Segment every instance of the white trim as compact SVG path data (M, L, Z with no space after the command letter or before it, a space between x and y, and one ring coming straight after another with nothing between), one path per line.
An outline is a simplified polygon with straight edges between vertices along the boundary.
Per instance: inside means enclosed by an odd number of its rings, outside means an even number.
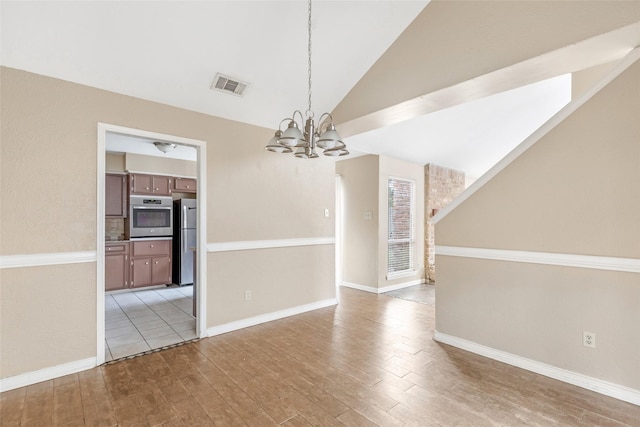
M387 273L386 278L388 280L394 280L406 277L414 276L418 274L418 271L414 269L410 269L412 270L407 270L395 272Z
M105 241L106 232L105 228L106 192L106 133L111 127L102 123L97 123L97 145L96 168L97 172L96 203L96 251L97 255L96 272L96 288L97 292L96 301L96 322L97 326L96 343L96 365L102 365L105 361L105 278Z
M336 173L335 180L335 219L334 223L335 227L335 249L334 253L335 257L335 285L336 299L340 305L340 292L339 288L340 284L343 280L344 274L344 259L343 255L344 243L343 237L344 233L343 229L344 225L344 195L342 175Z
M224 324L211 327L206 331L209 337L226 333L253 326L295 315L335 305L337 304L337 300L333 298L286 309L256 316Z
M540 264L604 270L636 273L640 273L640 259L569 254L508 250L491 249L445 246L436 246L436 256L448 256L494 260Z
M479 355L530 371L542 375L589 390L637 405L640 405L640 391L574 372L492 348L459 338L435 331L434 336L435 341L453 346Z
M207 244L207 252L220 252L244 250L263 249L304 246L321 245L335 244L335 237L319 237L315 238L300 238L269 240L243 241L211 243Z
M611 82L637 61L640 57L640 49L638 46L629 53L614 67L612 71L579 97L569 103L508 154L487 172L478 179L431 219L432 223L436 224L493 178L527 150L541 139L548 133L570 116L577 110Z
M85 251L83 252L48 253L38 254L4 255L0 257L0 269L44 266L51 265L96 262L97 256L96 251Z
M381 287L380 288L357 284L349 282L344 281L339 285L375 294L379 294L401 289L408 287L425 283L425 280L421 279L418 279L398 284Z
M206 338L207 330L207 290L208 286L207 273L207 217L208 213L207 208L207 145L205 141L194 141L197 152L197 227L198 231L197 240L197 257L196 261L197 267L196 276L197 280L196 289L196 296L197 300L196 309L196 333L199 338Z
M378 294L378 288L364 285L362 285L350 282L342 281L342 283L340 283L340 286L351 288L358 290Z
M71 362L18 375L0 379L0 392L3 392L27 386L67 375L94 368L96 365L96 358L88 358L81 360Z
M384 293L401 289L425 283L425 279L416 279L411 281L398 284L385 286L380 288L378 293Z
M195 147L197 151L197 184L198 230L197 243L198 247L197 272L198 282L203 284L196 287L197 308L196 333L199 338L206 337L206 316L207 264L206 237L207 229L206 225L207 211L207 164L206 141L159 133L98 122L97 127L97 231L97 239L96 243L97 251L97 306L96 310L97 328L96 365L101 365L105 360L105 312L104 301L105 297L104 280L104 270L105 232L104 228L105 168L106 133L109 132L135 136L156 140L161 140Z

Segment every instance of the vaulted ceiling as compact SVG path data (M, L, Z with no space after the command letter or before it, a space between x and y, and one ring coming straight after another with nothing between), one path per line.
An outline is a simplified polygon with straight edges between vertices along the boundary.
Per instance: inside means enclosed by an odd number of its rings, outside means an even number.
M347 142L358 152L390 155L419 163L436 162L477 176L489 167L470 152L507 152L522 140L523 127L536 127L569 100L568 79L559 76L618 59L640 43L640 1L468 1L446 0L420 1L315 1L313 5L313 110L318 114L332 111ZM307 1L144 1L39 2L3 0L0 4L2 65L265 127L276 128L281 119L307 107ZM243 98L210 90L216 72L250 83ZM536 118L514 133L499 124Z

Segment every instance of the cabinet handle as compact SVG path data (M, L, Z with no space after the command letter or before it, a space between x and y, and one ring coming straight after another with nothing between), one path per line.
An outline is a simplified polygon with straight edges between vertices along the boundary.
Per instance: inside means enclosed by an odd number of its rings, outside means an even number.
M149 263L150 262L145 262L145 265L148 265Z
M110 248L107 248L108 251L111 251L112 248L108 247Z
M145 187L146 190L149 190L149 187Z
M154 246L155 245L151 244L150 247L153 248Z
M156 261L155 260L155 264L158 264L160 262Z
M159 187L158 189L156 186L155 191L159 191Z
M186 188L189 189L190 187L191 186L187 185Z

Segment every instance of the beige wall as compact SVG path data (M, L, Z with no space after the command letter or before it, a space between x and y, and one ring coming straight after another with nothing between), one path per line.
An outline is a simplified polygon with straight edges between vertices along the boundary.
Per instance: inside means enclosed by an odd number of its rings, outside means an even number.
M640 163L640 61L632 66L435 225L437 245L629 258L640 259L640 188L637 171ZM445 256L437 256L438 275L437 294L437 328L440 332L582 374L640 390L640 372L637 364L640 359L640 274ZM596 333L597 349L586 348L582 345L582 330Z
M640 19L640 2L634 0L622 1L488 1L432 0L386 52L378 60L331 113L338 123L343 123L488 73L636 22Z
M331 237L334 233L333 215L325 219L323 211L334 206L334 161L328 158L305 161L264 151L263 147L273 134L269 130L3 67L1 71L1 99L0 216L0 256L96 251L97 122L101 122L207 141L208 243L245 240L284 239L299 237ZM0 374L2 378L96 356L96 290L95 263L50 267L35 267L1 270L1 325ZM217 322L238 320L335 296L333 247L290 248L286 253L289 261L267 269L275 248L233 254L221 265L215 262L222 254L209 254L208 328ZM250 270L255 266L260 275L260 292L254 295L251 306L237 301L234 291L246 288L248 273L224 275L228 272ZM290 273L291 264L311 254L317 265L323 266L323 274L306 274L301 284L301 272ZM56 347L46 352L34 351L35 342ZM31 209L34 200L42 209Z
M640 189L637 178L640 150L639 138L640 130L638 89L640 64L636 64L512 163L480 190L467 199L461 207L455 210L437 224L437 244L442 245L524 250L619 257L640 258L640 220Z
M210 324L219 325L262 314L290 308L292 299L298 305L308 304L319 301L335 298L335 288L327 286L318 286L317 283L335 283L334 262L327 262L334 257L334 245L319 245L293 248L277 248L271 249L222 252L213 253L208 257L209 291L216 296L208 298L207 309L211 315ZM244 302L244 290L251 290L252 297L250 301ZM226 283L234 283L238 286L225 286ZM277 278L277 280L265 280L265 278Z
M107 152L105 155L105 170L108 172L119 172L121 173L126 171L126 162L125 153L111 153Z
M95 283L96 269L95 263L82 263L65 265L4 269L0 270L0 379L43 368L62 364L95 356L96 348L96 287Z
M572 99L576 99L590 88L606 75L619 61L614 61L585 69L572 73L572 77L571 81L572 85Z
M133 172L156 173L166 175L170 175L182 177L197 177L197 161L192 161L179 159L165 158L157 156L151 156L132 153L125 153L125 166L127 171Z
M379 193L378 188L379 166L379 158L373 154L336 162L336 171L341 177L343 193L343 216L344 220L343 229L343 281L364 286L377 287L378 279L378 247ZM364 218L365 212L371 212L372 216L371 220Z
M197 177L197 161L193 161L137 154L133 153L115 153L107 152L105 156L105 168L107 172L131 172L155 174L169 175L183 177Z
M532 360L635 389L640 391L640 334L637 329L640 322L640 281L637 273L629 273L511 262L437 256L438 273L436 315L438 331ZM596 334L596 348L587 348L582 345L583 330Z
M344 206L344 247L343 251L344 269L343 277L345 282L377 289L423 279L424 241L424 171L423 166L384 156L368 155L340 161L336 164L336 171L342 178ZM409 179L415 181L416 210L415 214L416 240L415 265L417 272L413 275L387 281L388 255L388 177ZM365 212L372 212L372 220L364 219Z

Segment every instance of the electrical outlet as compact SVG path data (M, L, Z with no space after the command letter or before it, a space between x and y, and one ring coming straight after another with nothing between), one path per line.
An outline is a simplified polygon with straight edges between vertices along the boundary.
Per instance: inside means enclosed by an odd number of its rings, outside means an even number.
M583 331L583 345L586 347L596 348L596 337L594 333Z
M252 297L252 293L251 290L246 290L245 293L245 301L250 301Z

